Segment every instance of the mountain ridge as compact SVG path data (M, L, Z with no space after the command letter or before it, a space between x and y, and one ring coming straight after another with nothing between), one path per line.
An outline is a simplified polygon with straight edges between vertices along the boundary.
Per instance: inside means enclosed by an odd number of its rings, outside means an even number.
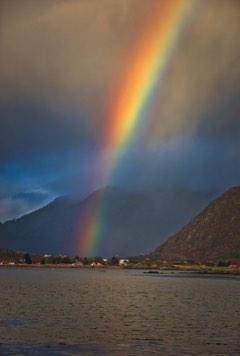
M209 203L206 208L197 215L187 224L175 234L171 236L152 253L165 261L187 261L191 260L201 262L212 261L229 258L240 257L240 186L236 186L229 189L220 196Z
M14 250L22 250L42 254L49 253L53 254L82 255L81 251L75 249L76 243L76 235L85 213L87 213L92 220L104 202L104 234L98 254L103 256L110 257L114 255L126 256L146 253L153 249L183 225L209 202L216 193L211 191L185 190L179 188L175 190L160 189L149 192L130 192L123 189L112 187L107 187L94 192L80 200L58 198L45 206L18 219L7 221L0 226L0 245ZM101 197L105 200L100 201Z

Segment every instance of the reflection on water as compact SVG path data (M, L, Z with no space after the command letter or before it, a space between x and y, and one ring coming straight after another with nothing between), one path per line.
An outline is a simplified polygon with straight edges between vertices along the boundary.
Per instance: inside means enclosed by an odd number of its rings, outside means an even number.
M29 269L1 268L0 273L1 290L0 305L0 355L7 355L172 355L239 355L240 347L239 337L240 317L239 299L240 291L240 278L200 276L196 278L189 275L147 275L140 271L118 270L108 270L105 274L93 269Z

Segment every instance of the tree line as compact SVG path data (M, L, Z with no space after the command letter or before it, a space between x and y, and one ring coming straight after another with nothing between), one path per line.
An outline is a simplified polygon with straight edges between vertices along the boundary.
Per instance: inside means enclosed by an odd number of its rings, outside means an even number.
M119 263L119 258L115 256L111 257L113 258L105 259L101 256L89 257L84 257L76 256L72 258L69 256L62 256L46 255L41 258L41 262L40 262L42 265L47 264L71 264L80 263L85 266L94 264L99 265L99 264L104 265L118 265ZM30 254L25 252L24 256L24 260L26 264L33 264L33 262Z

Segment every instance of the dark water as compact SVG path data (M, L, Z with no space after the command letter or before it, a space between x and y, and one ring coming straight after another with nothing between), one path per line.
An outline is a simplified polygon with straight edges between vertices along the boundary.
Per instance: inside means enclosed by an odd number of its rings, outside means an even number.
M104 273L93 269L88 269L0 268L0 294L0 355L175 355L240 355L240 277L210 277L204 276L194 277L186 275L148 275L140 271L116 270L108 270Z

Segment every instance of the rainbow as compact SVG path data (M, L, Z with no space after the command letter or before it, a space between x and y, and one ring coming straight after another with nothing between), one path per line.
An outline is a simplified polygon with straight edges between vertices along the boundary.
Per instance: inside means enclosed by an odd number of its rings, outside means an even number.
M124 71L121 75L122 80L113 96L106 124L105 137L105 146L107 151L111 152L111 159L104 165L100 169L99 175L102 186L110 183L114 173L133 137L136 126L146 119L146 111L149 106L156 87L163 85L165 75L174 52L178 45L180 36L188 21L191 16L197 0L159 0L153 10L152 16L144 28L143 32L139 35L139 40L133 50L129 55L128 61L126 62ZM78 232L77 243L77 248L82 256L95 256L102 242L104 225L105 198L99 194L92 206L91 212L86 212Z

